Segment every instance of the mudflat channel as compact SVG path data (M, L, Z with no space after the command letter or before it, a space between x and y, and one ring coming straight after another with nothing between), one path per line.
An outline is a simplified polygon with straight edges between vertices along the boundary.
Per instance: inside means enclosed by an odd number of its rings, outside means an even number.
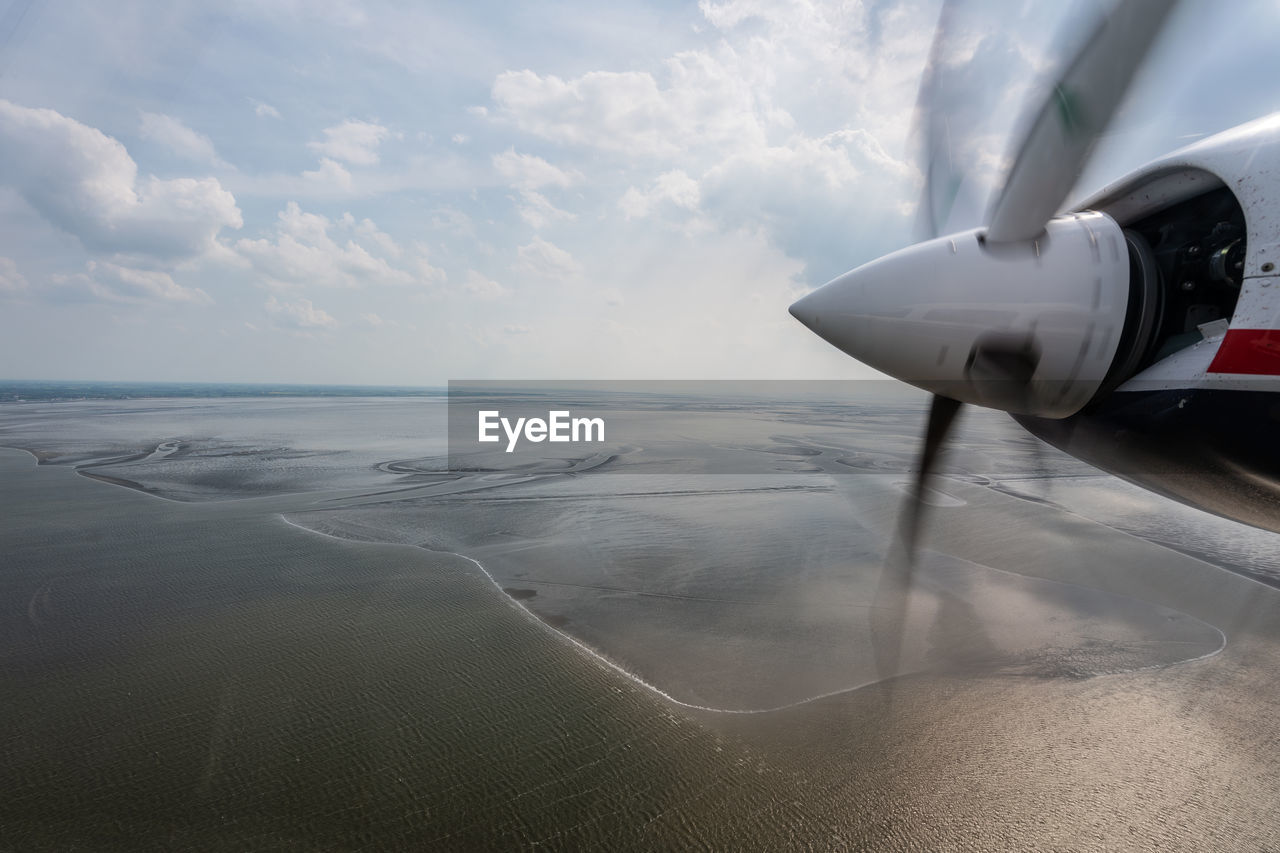
M1280 591L1262 582L1274 547L1265 535L1238 536L1229 569L1189 555L1228 533L1216 519L1169 525L1169 506L1028 443L1007 420L971 419L937 493L896 674L875 669L867 611L910 461L911 437L889 442L873 411L852 427L817 413L721 412L738 423L716 453L751 457L728 473L648 473L655 450L549 463L544 470L447 475L423 446L415 401L272 401L269 415L251 400L202 403L57 404L0 409L0 443L32 451L0 450L0 585L4 586L0 656L0 846L15 849L172 849L553 846L778 848L783 845L880 848L1255 849L1280 845L1277 684L1280 673ZM360 446L365 421L382 425L372 446ZM1123 512L1097 513L1100 494Z

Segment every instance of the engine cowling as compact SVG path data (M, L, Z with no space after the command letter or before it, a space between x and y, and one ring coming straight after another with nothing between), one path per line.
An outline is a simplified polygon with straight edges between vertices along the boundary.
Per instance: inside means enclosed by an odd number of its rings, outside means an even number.
M1061 419L1081 410L1100 389L1116 356L1129 300L1129 258L1121 226L1104 214L1085 211L1053 219L1037 240L998 244L986 242L983 229L971 230L913 245L848 272L797 301L790 310L795 317L828 342L867 365L925 390L961 401L1022 414Z

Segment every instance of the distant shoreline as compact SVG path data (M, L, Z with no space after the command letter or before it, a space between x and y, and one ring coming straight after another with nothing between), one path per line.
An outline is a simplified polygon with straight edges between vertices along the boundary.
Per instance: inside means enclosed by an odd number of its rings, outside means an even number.
M0 404L149 399L285 398L394 397L447 397L448 391L444 386L403 386L325 385L294 383L105 382L89 381L31 380L14 380L0 379Z

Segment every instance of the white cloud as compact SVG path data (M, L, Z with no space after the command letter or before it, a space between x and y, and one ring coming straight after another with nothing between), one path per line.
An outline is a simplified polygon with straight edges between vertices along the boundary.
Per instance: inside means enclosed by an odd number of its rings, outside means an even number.
M524 190L519 193L517 205L517 213L524 221L535 229L541 229L557 221L570 221L577 219L575 215L557 207L541 194L532 190Z
M348 119L337 125L327 128L323 132L326 139L308 143L308 147L325 157L357 166L373 166L379 162L378 149L382 141L390 135L388 128L378 124L352 119Z
M325 329L327 346L308 350L306 370L378 383L411 372L562 375L583 364L598 375L828 375L854 366L786 315L787 302L833 266L840 272L895 245L879 238L886 225L901 226L918 177L902 170L918 75L926 55L938 0L839 2L800 0L714 0L674 18L624 6L583 17L549 11L552 29L566 25L584 50L569 55L532 48L513 66L509 49L473 16L434 10L416 15L343 0L325 0L309 20L300 0L271 1L277 9L254 33L293 33L268 54L249 54L247 93L271 97L280 108L247 99L196 113L162 107L208 133L243 170L221 172L211 187L234 191L252 226L238 235L213 213L203 218L210 241L173 236L185 206L143 200L152 170L177 163L149 142L116 168L111 139L85 155L67 156L41 138L42 154L15 161L14 121L0 116L0 185L0 219L9 235L0 245L40 299L57 271L63 297L177 303L197 283L218 300L215 309L184 314L229 329L248 321L265 331L254 346L202 367L195 345L170 369L251 373L267 361L293 373L300 360L295 339L274 328ZM391 22L444 16L483 43L452 65L421 45L422 28L400 26L394 34L432 73L407 77L372 52ZM159 79L183 69L145 46L167 43L153 27L138 26L110 49L136 79ZM83 102L122 104L124 128L134 130L141 102L127 92L105 91L113 64L85 63ZM370 66L386 77L388 93L357 112L334 113ZM414 356L361 346L385 332L405 330L408 311L423 331L400 339ZM81 311L58 325L57 349L74 353ZM441 109L395 93L429 78ZM476 100L477 75L492 67L490 107L458 111ZM24 301L4 331L48 317ZM238 271L203 263L221 245L242 262ZM956 55L990 55L992 70L1011 67L978 40ZM58 212L88 250L42 224ZM140 249L143 232L170 247L164 256ZM327 294L322 288L371 288L381 284L401 289ZM201 157L199 134L190 131L188 156ZM193 185L189 192L210 202L218 195ZM475 329L490 349L468 345ZM393 142L400 126L414 143ZM73 177L48 179L70 164ZM0 264L0 282L14 279ZM274 313L261 307L274 294Z
M869 178L883 178L900 181L911 180L917 173L912 165L889 156L876 140L863 130L837 132L821 138L796 137L784 145L765 147L736 155L707 172L703 181L718 185L730 183L747 193L754 193L761 183L769 184L764 191L775 195L781 184L791 184L798 192L818 194L833 191L846 191ZM669 183L685 188L685 183L677 179ZM688 196L698 192L695 186L692 192L685 190Z
M261 118L266 117L280 119L281 115L275 107L269 104L256 100L250 99L254 106L255 115Z
M505 324L527 325L537 333L525 338L508 332L491 342L500 368L526 375L564 376L567 370L582 378L674 378L696 376L747 378L801 378L869 375L867 371L807 331L787 314L786 307L806 290L799 280L804 265L781 252L758 228L744 228L693 236L640 223L606 247L611 268L610 285L602 288L590 277L574 278L556 287L518 289L509 300L511 312L494 322L494 332L503 332ZM502 355L504 342L513 343L508 355ZM529 341L555 342L546 346L530 345Z
M675 170L660 174L648 190L640 190L631 186L619 201L619 205L627 218L642 218L650 214L654 208L665 202L669 202L679 208L692 211L697 208L701 195L698 182L691 178L682 170Z
M315 183L323 187L339 189L345 191L351 190L353 186L352 175L346 168L332 159L326 157L321 159L320 165L316 170L305 171L301 174L305 180Z
M142 112L139 132L142 137L164 146L177 155L188 160L222 166L226 166L225 162L219 157L213 144L209 137L192 129L176 118L163 114Z
M474 270L469 270L463 287L464 291L483 301L492 301L507 295L509 291L499 283L486 277Z
M892 241L910 232L912 206L919 192L919 175L913 166L889 155L871 134L860 130L836 132L821 138L796 137L779 146L769 146L737 154L707 172L700 181L700 210L724 227L761 227L792 257L806 261L818 283L883 252ZM851 244L851 237L863 243L863 249Z
M189 302L199 304L207 304L213 302L206 292L198 288L183 287L177 284L169 274L161 271L131 268L107 262L89 262L88 267L89 273L95 281L116 297L145 301Z
M425 244L417 240L413 246L416 256L411 262L411 266L421 281L426 282L443 282L447 280L447 275L444 270L434 266L429 261L430 250Z
M920 23L937 12L932 0L906 0L905 5L812 3L807 0L727 0L699 5L710 28L702 48L676 53L658 68L560 77L530 70L503 72L492 83L493 122L565 146L589 149L577 158L596 169L584 182L589 189L613 187L620 217L634 222L662 214L693 213L680 217L691 232L751 227L805 265L814 284L908 239L921 180L907 145L916 91L932 32ZM537 229L549 226L555 215L530 197L517 204L518 215ZM564 170L578 163L561 158L556 165Z
M337 324L335 319L323 310L315 307L310 300L302 298L289 302L282 302L272 295L263 306L278 327L299 330L326 328L334 328Z
M905 0L895 3L817 3L806 0L782 0L773 4L756 0L701 1L698 8L731 48L716 55L761 94L762 106L784 110L811 134L818 135L854 126L871 131L884 143L894 146L904 143L911 124L920 71L931 46L937 7L935 0Z
M271 284L288 287L310 285L357 288L373 285L406 285L414 282L414 276L371 251L358 241L363 237L381 252L387 248L385 238L369 220L364 220L367 225L357 224L352 216L334 223L324 216L303 212L296 202L289 202L278 215L273 234L268 238L239 240L235 245L236 251L251 263L254 269ZM348 235L344 243L336 240L331 232L345 231ZM392 243L395 253L399 254L399 247Z
M500 116L526 133L557 142L597 148L630 156L673 156L699 146L730 150L764 143L766 124L782 119L777 113L760 109L749 81L709 53L690 51L668 58L662 82L646 71L615 72L595 71L567 81L553 75L542 76L530 70L504 72L497 77L491 91Z
M89 261L84 272L51 274L44 285L35 290L43 300L51 302L99 302L139 304L144 303L183 303L208 306L213 301L206 292L198 288L181 286L165 271L139 269L102 261Z
M11 296L26 290L29 286L27 280L19 271L15 262L8 258L0 256L0 296L7 295Z
M514 267L515 271L530 273L541 278L554 279L562 279L574 276L581 272L581 266L570 253L539 237L535 236L529 244L519 247L518 252L518 260Z
M493 156L492 161L495 168L503 177L507 179L512 187L523 190L535 190L546 186L569 187L581 179L582 175L574 170L564 170L553 165L540 157L515 152L514 148L510 148L506 151Z
M700 0L699 10L735 50L732 65L795 118L809 140L855 129L865 133L897 162L917 160L916 140L911 134L918 113L903 106L915 104L926 58L937 64L929 117L938 122L940 145L931 155L966 182L960 206L968 211L953 227L976 225L988 193L1004 170L1010 134L1026 106L1026 96L1062 56L1065 21L1082 36L1098 3L949 4L945 36L935 47L930 22L938 5L928 0L903 0L899 3L815 3L804 0ZM904 203L915 203L918 190L890 196L878 188L873 192L894 219Z
M492 162L495 169L518 193L516 200L517 213L524 221L536 229L541 229L556 221L575 219L574 215L557 207L544 195L536 190L547 187L567 188L582 180L582 174L576 170L560 168L537 156L517 153L513 147L504 152L493 156Z
M241 228L243 220L233 196L214 178L139 179L137 166L121 143L95 129L48 109L26 108L0 98L0 182L12 185L35 210L57 227L77 237L89 251L113 254L143 255L168 260L191 258L216 250L216 237L223 228Z
M377 249L386 256L399 259L403 254L403 250L389 235L379 229L371 219L365 218L357 223L354 217L349 213L344 213L343 222L356 235L356 239Z
M454 207L437 207L429 212L430 218L427 223L433 232L450 235L453 239L475 241L479 239L475 223L467 213Z
M127 301L85 273L81 272L69 274L57 273L50 275L48 282L41 290L41 296L49 302L62 303L95 302L120 302Z

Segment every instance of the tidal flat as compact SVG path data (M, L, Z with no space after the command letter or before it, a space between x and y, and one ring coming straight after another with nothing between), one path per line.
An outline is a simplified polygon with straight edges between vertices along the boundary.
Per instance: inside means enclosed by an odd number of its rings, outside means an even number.
M0 485L3 606L0 846L15 849L477 847L821 847L995 849L1269 848L1280 844L1279 718L1273 687L1280 672L1280 539L1169 504L1039 445L1003 416L971 412L937 482L896 672L880 672L871 647L869 608L913 460L923 401L910 395L846 405L763 402L683 408L678 420L644 406L594 454L509 462L499 455L449 470L440 399L155 400L0 405L0 446Z

